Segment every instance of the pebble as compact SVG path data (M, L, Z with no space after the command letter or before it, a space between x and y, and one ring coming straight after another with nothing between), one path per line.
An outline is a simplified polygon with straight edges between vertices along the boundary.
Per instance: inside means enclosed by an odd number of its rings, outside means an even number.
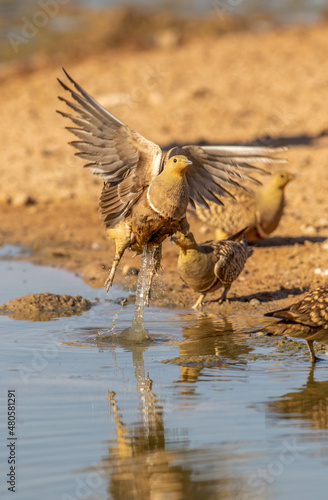
M82 270L82 279L88 284L93 287L98 288L102 287L108 274L108 269L106 265L98 262L94 262L86 265Z
M315 268L314 272L317 276L318 275L328 276L328 269L325 269Z
M250 300L249 304L253 306L256 306L261 304L261 302L257 299L254 298Z
M320 228L324 228L323 229L328 227L328 219L326 217L322 217L317 221L316 226Z
M139 269L136 267L127 264L125 265L124 266L122 272L124 276L137 276L139 273Z
M36 204L36 200L29 195L25 193L19 193L14 196L9 198L9 201L10 205L19 207L20 206L25 206L32 205Z
M310 225L304 226L306 225L302 225L301 228L304 233L309 235L316 234L316 228L314 226Z

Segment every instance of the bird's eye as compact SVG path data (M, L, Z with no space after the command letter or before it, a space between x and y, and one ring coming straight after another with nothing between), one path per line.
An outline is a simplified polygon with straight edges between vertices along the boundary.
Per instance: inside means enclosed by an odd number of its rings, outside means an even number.
M173 160L174 163L177 163L177 159L175 157Z
M280 174L280 177L283 178L284 178L284 174Z

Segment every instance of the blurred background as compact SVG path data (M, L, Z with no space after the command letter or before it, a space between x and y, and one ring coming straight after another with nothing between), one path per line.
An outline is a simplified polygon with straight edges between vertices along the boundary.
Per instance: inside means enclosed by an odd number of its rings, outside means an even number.
M169 37L164 38L163 32L168 30L182 42L193 37L219 35L227 31L247 29L254 31L262 31L275 27L288 24L307 24L325 20L328 12L328 0L200 0L133 0L128 1L104 0L0 0L0 59L1 63L30 57L36 53L53 57L60 54L60 59L89 54L108 47L126 47L138 49L151 49L162 43L168 43Z

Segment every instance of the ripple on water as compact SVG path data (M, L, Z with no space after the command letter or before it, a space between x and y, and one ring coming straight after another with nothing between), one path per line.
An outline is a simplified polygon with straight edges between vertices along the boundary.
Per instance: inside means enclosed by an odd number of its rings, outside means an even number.
M89 498L107 499L162 497L197 499L258 499L283 498L287 500L310 497L325 498L326 459L328 452L328 422L326 418L328 363L320 363L314 373L306 359L281 356L277 359L274 339L257 342L243 326L242 318L226 318L186 311L160 310L154 307L145 308L144 321L153 342L121 342L119 333L131 325L134 309L132 304L123 307L112 301L125 293L116 286L106 298L104 291L90 288L76 276L57 269L44 268L21 262L0 262L0 272L4 285L0 290L3 301L28 293L44 291L80 295L90 300L99 299L96 305L81 315L44 322L17 321L0 315L1 341L0 375L4 388L0 393L0 406L7 408L6 387L16 391L17 480L17 498L24 491L24 500L81 498L82 493ZM4 446L0 448L0 463L7 465L7 450ZM7 436L7 424L0 418L0 434ZM0 498L9 498L3 481L0 486Z

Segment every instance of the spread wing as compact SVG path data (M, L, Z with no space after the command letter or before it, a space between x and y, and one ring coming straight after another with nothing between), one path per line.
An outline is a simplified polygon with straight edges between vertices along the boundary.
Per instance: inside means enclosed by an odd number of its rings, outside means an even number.
M242 228L253 228L256 223L256 200L252 192L247 192L233 188L229 191L235 198L226 199L223 204L208 202L209 209L202 206L196 206L196 213L197 217L208 225L215 228L219 228L225 233L231 235L238 232Z
M254 183L261 184L258 180L252 177L253 172L268 173L264 168L255 165L265 165L275 163L285 163L286 159L276 158L268 155L279 153L285 149L281 148L276 148L233 146L198 146L190 146L176 147L172 148L167 154L166 159L177 154L182 154L188 157L192 162L187 171L186 176L188 184L191 205L195 208L195 204L203 205L208 208L208 201L216 203L223 204L219 197L234 196L229 190L233 188L245 189L244 184L247 180Z
M76 90L70 89L63 81L58 80L64 89L71 94L72 101L59 96L59 99L73 110L74 114L58 111L63 116L70 119L76 126L67 128L79 139L70 143L78 150L76 155L87 161L85 167L89 168L96 175L101 177L105 182L101 196L100 209L107 227L112 227L129 211L132 206L140 197L144 190L159 173L161 169L162 152L159 146L148 140L124 124L104 108L75 82L64 70L65 74Z

